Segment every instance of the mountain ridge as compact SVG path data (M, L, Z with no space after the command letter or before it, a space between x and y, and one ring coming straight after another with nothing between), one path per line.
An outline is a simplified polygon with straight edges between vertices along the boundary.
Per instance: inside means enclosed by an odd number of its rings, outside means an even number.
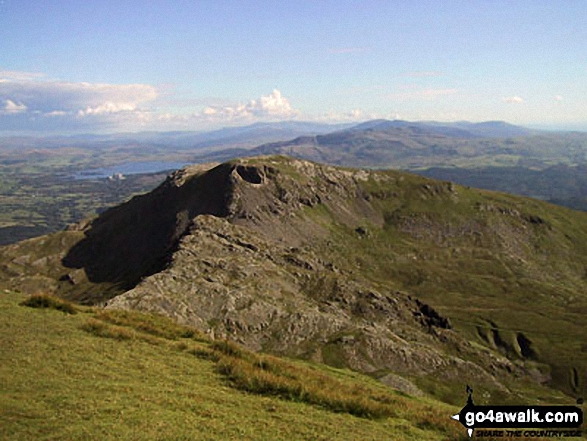
M502 397L523 394L514 378L523 378L539 390L544 382L576 395L584 389L584 359L542 335L532 320L540 315L542 327L567 334L581 347L581 324L576 321L587 302L584 296L587 251L582 241L587 224L587 216L539 202L465 188L404 173L337 168L284 157L264 157L230 161L216 166L193 166L174 173L158 189L130 201L68 231L0 249L1 279L12 288L51 291L76 301L163 313L219 338L231 337L253 349L300 357L366 372L379 378L399 374L415 388L438 387L438 380L451 384L467 379ZM495 313L506 305L509 310Z
M224 161L233 158L235 154L246 156L271 155L283 155L340 166L418 170L434 167L461 167L516 166L532 168L544 168L558 164L581 164L587 157L587 138L584 133L552 133L516 126L500 121L491 121L478 123L462 122L451 123L372 120L344 129L324 134L302 135L289 140L269 142L248 150L217 150L211 155L205 155L199 159Z

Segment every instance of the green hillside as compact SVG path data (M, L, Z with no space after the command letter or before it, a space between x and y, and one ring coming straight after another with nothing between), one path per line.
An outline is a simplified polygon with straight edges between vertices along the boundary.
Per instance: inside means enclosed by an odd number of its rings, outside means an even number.
M214 344L194 331L159 317L133 313L108 312L95 308L73 307L74 315L51 308L32 308L21 305L26 296L5 291L0 294L0 419L0 438L8 440L36 439L98 440L120 439L131 440L174 439L197 440L366 440L466 440L464 428L449 418L458 409L429 399L409 397L392 391L371 379L349 371L255 355L221 342ZM265 381L265 388L245 390L225 369L241 360L253 360L258 372L270 372L269 365L279 366L282 378L300 378L308 393L288 396L271 381ZM322 403L309 404L313 399L311 383L317 379L324 388ZM384 410L380 414L353 416L357 409L369 409L370 401Z

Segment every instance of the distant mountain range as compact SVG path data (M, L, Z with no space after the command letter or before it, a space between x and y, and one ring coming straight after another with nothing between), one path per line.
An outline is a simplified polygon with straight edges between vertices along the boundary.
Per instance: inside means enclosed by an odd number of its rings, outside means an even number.
M354 131L375 130L381 131L398 128L406 128L419 129L420 131L453 137L462 138L487 137L502 138L502 137L525 136L539 131L537 131L514 125L501 121L491 121L475 123L464 121L451 123L433 122L435 121L423 122L414 122L399 120L392 120L379 119L365 122L352 127L348 130Z
M296 157L340 165L366 167L415 169L436 166L454 166L519 165L519 162L529 158L547 162L553 155L558 156L565 155L564 151L552 151L549 145L546 149L534 145L533 140L541 137L556 142L568 135L540 132L501 122L469 123L465 122L453 123L421 122L374 120L346 129L322 135L298 137L292 140L265 144L250 151L249 155L270 154L286 154ZM583 139L587 140L587 133Z
M286 121L271 123L256 123L251 125L239 127L228 127L217 130L200 132L194 131L120 133L102 135L98 134L89 134L66 136L43 136L39 137L25 136L0 137L0 150L11 148L58 148L72 146L86 148L104 148L120 145L162 146L183 150L187 149L199 152L205 152L217 149L251 148L264 143L294 138L299 136L322 134L351 127L353 124L327 124L308 122Z
M129 180L112 188L101 185L98 181L82 184L63 181L79 172L89 172L100 167L116 170L117 166L143 162L160 163L160 170L166 173L180 164L222 162L239 157L280 154L328 164L376 169L401 169L470 186L529 196L580 210L587 210L587 184L584 171L587 163L587 132L547 132L533 130L499 121L475 123L467 122L447 123L373 120L353 125L333 125L304 122L267 123L221 129L213 132L155 132L39 138L0 138L0 185L3 189L0 211L0 243L8 243L42 232L52 231L95 213L140 191L151 189L163 176Z

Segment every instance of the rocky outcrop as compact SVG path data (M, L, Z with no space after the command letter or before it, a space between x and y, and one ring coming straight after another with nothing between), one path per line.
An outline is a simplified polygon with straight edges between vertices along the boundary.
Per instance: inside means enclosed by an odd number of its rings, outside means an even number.
M434 375L440 378L467 378L496 386L499 382L481 367L459 357L447 355L448 348L458 347L466 354L476 351L449 328L448 321L427 305L401 292L380 291L365 281L340 272L333 264L318 257L309 249L292 247L283 241L271 241L250 229L210 215L199 215L180 242L169 266L162 271L146 278L133 289L108 301L107 308L135 309L168 315L180 322L194 326L219 339L230 338L252 349L306 358L367 372L394 372L406 375ZM496 366L505 371L514 367L503 357Z
M4 248L0 253L0 277L14 289L49 291L80 302L161 313L198 328L215 338L231 338L253 349L314 360L366 372L404 390L417 390L415 378L426 377L445 382L470 382L504 394L515 379L526 378L540 384L551 380L543 364L550 342L529 330L519 328L511 307L519 300L538 308L550 297L565 303L567 292L581 300L587 256L580 239L587 221L565 226L569 215L551 216L541 205L483 193L398 172L380 172L332 167L284 157L268 157L234 161L218 165L188 167L172 174L159 188L110 210L94 220L67 231ZM554 314L539 313L554 328L561 325L547 302L542 305ZM571 376L572 390L580 390L582 378ZM552 372L571 372L563 365Z

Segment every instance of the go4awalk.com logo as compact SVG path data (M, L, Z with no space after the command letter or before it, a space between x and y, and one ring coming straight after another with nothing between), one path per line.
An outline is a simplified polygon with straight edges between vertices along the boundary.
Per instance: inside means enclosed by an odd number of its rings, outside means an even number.
M452 416L452 419L459 421L467 430L470 438L475 430L476 436L507 437L581 437L580 427L583 422L583 410L576 406L491 406L487 405L479 406L474 404L472 396L473 390L467 385L468 398L467 403L459 413Z

